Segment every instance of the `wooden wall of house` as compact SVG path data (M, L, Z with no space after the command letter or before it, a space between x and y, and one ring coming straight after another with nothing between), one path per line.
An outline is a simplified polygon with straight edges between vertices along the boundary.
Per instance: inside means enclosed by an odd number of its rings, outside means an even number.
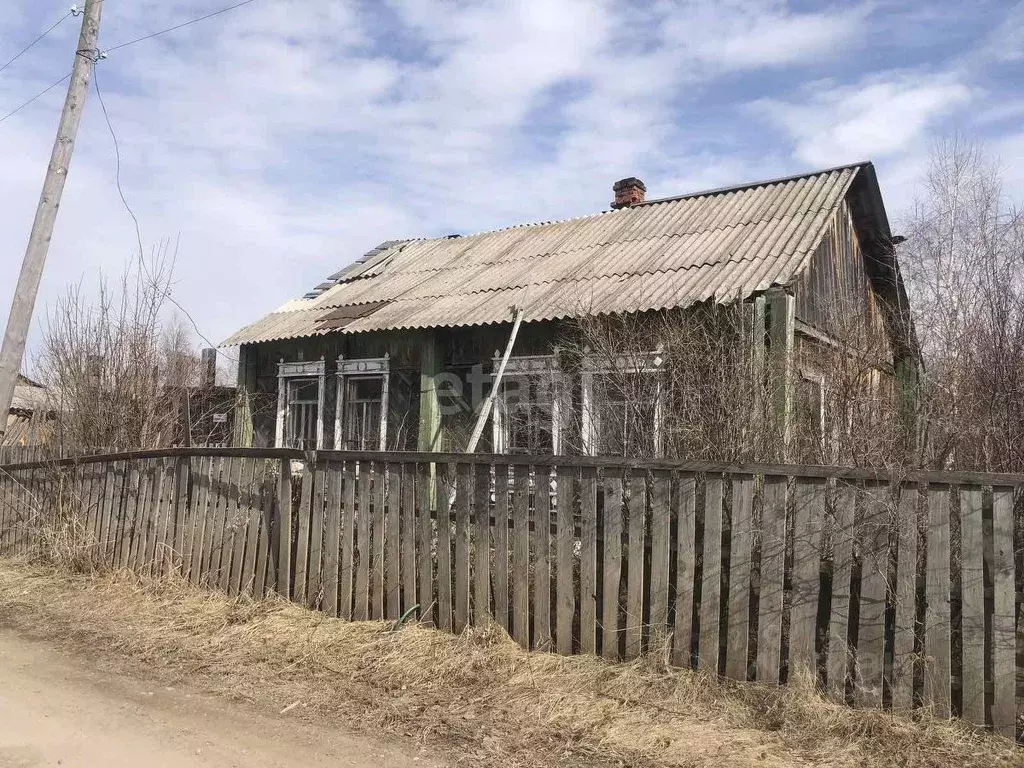
M440 353L443 369L447 374L439 391L442 408L442 449L460 451L472 429L475 417L472 386L474 366L483 374L491 373L495 353L502 354L513 326L511 322L483 326L438 329L433 331L416 329L356 334L335 333L322 336L277 341L245 346L243 353L248 368L247 381L252 390L253 442L254 447L266 447L274 444L279 362L325 360L328 379L325 407L325 447L332 448L335 405L334 375L339 354L351 359L390 356L388 447L394 450L416 450L419 415L421 356L426 344L435 343ZM517 337L514 355L547 354L556 345L562 331L558 323L524 323ZM490 430L485 428L479 450L489 450L491 438ZM485 382L479 392L484 397L489 389Z
M809 265L794 288L796 318L833 337L842 344L877 350L881 361L891 367L893 360L893 352L881 304L871 284L870 266L856 234L849 207L844 201L829 226Z

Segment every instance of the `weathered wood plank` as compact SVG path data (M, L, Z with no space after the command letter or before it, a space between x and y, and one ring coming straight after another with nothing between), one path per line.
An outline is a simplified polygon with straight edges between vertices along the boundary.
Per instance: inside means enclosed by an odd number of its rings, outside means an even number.
M135 510L131 549L128 568L134 572L139 572L144 568L146 560L147 542L151 512L151 491L153 480L153 472L152 461L143 461L139 463L138 482L135 499Z
M816 678L816 650L815 645L820 587L820 573L826 493L825 480L818 478L800 478L795 481L793 522L794 532L794 549L790 617L789 680L794 682L800 675L813 682Z
M597 470L591 466L580 470L581 535L580 548L580 652L594 654L597 650L597 589L598 515ZM563 595L572 593L572 585L565 585L560 569L558 588L558 633L564 643L563 633L568 634L571 643L571 612L567 623L563 610ZM562 498L560 492L558 503L558 534L561 539L565 518L565 508L569 506ZM571 467L559 467L560 489L563 477L576 473Z
M535 649L549 649L552 644L551 619L552 614L551 605L552 590L551 575L551 470L539 466L536 470L536 486L534 494L535 521L532 545L534 560L533 570L535 582L534 587L533 632L532 642ZM572 569L571 559L568 567Z
M176 551L175 544L177 520L178 480L178 458L168 457L164 464L164 472L163 495L161 503L161 518L158 530L157 554L156 567L161 575L170 573L174 565Z
M384 551L387 532L386 527L385 495L386 483L386 465L375 461L371 466L373 479L372 490L372 522L371 541L372 553L370 566L371 572L370 579L371 583L370 618L374 620L383 620L385 616L384 607Z
M861 589L860 593L857 652L857 676L855 698L857 705L864 707L881 707L883 686L886 595L889 561L889 513L887 506L888 487L875 483L866 483L864 488L865 502L857 533L860 542L861 562Z
M292 468L290 459L283 459L281 463L278 488L278 503L275 517L276 527L275 531L277 572L276 592L286 599L291 599L291 574L292 506Z
M840 481L836 484L835 518L833 536L833 572L828 648L826 667L828 691L834 701L845 701L846 684L851 656L849 645L849 626L855 523L856 488L849 483Z
M238 458L235 462L230 476L227 481L226 496L226 503L224 515L224 530L217 574L217 586L222 591L227 592L230 584L231 563L234 551L235 539L239 532L239 509L242 503L241 499L242 489L244 482L244 466L251 460L244 458ZM290 465L289 460L289 494L291 490ZM288 500L288 509L291 510L291 496ZM289 557L290 555L290 539L289 541Z
M993 492L993 527L992 565L993 597L992 635L993 698L992 707L992 724L995 731L1010 739L1014 739L1016 734L1016 648L1015 611L1014 521L1013 517L1014 491L1008 487L994 487Z
M211 481L210 518L207 524L206 540L204 544L204 564L201 584L214 587L219 581L219 557L223 541L228 499L228 490L238 459L233 457L220 460L220 466L215 466Z
M742 681L747 679L748 662L750 595L753 507L753 477L748 475L736 476L732 481L732 500L729 589L727 643L725 673L730 679Z
M602 656L607 659L616 660L620 657L619 642L620 587L621 583L623 517L622 507L623 497L623 485L621 475L608 470L604 477L603 580L602 621Z
M455 557L454 570L455 574L454 597L454 632L461 633L469 623L470 598L470 536L471 472L472 464L459 463L456 467L455 488Z
M490 600L491 532L490 488L491 484L489 466L477 464L474 468L473 514L474 518L473 603L473 623L478 626L483 626L492 616Z
M779 682L781 654L784 564L786 528L786 510L787 480L783 477L766 477L764 481L761 552L761 575L759 607L757 660L757 681L775 683Z
M924 676L923 703L932 708L936 716L945 718L950 716L951 683L950 536L949 500L949 485L931 484L928 489L928 525L926 531L927 558L924 650L926 661Z
M917 557L918 549L918 511L919 489L915 484L905 484L901 490L898 506L897 572L896 576L894 618L894 643L892 681L892 709L900 711L910 710L913 704L914 650L916 611Z
M189 495L191 487L191 461L186 457L180 457L175 460L175 484L176 494L174 504L174 515L173 519L174 533L173 541L174 567L178 576L185 576L188 562L185 558L184 553L186 533L191 523L189 500Z
M309 557L313 504L313 490L318 472L317 464L309 461L305 466L301 479L300 498L296 521L297 535L294 570L294 601L301 605L306 605L308 601L307 595L309 576Z
M402 578L403 612L410 611L417 603L416 543L419 537L416 510L416 464L402 464L401 490L402 494L402 530L401 539L402 555L401 560Z
M628 524L627 587L625 626L625 659L633 659L639 656L642 650L644 623L644 603L646 511L647 503L647 486L645 474L634 472L629 477L629 496L627 504Z
M245 574L245 555L256 502L257 463L262 460L251 458L246 458L242 470L238 506L236 516L237 521L229 571L228 594L234 596L240 594L247 578Z
M660 653L667 648L668 639L670 554L671 514L670 510L671 488L671 476L665 471L653 471L650 494L651 543L650 594L650 625L649 650L653 653Z
M435 497L437 524L437 541L436 545L437 561L437 620L439 628L446 631L452 631L452 557L451 512L455 482L454 465L442 463L436 465Z
M700 628L698 642L698 668L716 676L719 669L722 556L723 506L723 482L721 477L709 476L705 482L705 496L700 617Z
M435 598L433 564L433 546L434 534L431 516L432 489L431 474L433 468L431 464L424 462L416 465L416 505L415 509L417 528L417 538L416 543L418 563L418 596L420 621L433 622L435 614Z
M265 571L265 563L258 562L260 531L264 517L264 508L270 504L270 500L266 498L264 490L267 484L267 459L258 458L253 460L253 478L246 535L245 552L239 584L239 593L250 595L254 595L258 568Z
M140 477L139 479L138 462L128 461L125 466L124 512L121 527L116 564L118 568L130 568L130 560L132 545L134 537L135 519Z
M278 492L277 483L280 461L275 459L267 459L264 471L262 494L262 514L257 549L253 590L254 595L260 598L276 588L276 562L271 556L271 538L274 532L276 500Z
M342 494L344 482L344 466L338 463L332 462L326 465L325 533L323 547L323 568L322 585L323 595L321 608L328 616L337 617L339 604L339 579L342 503Z
M369 617L369 585L370 565L372 558L370 543L371 513L370 509L372 473L368 462L360 462L358 466L358 477L357 481L358 503L356 510L356 557L353 620L364 621Z
M326 512L325 507L329 474L328 469L330 465L318 461L314 472L313 491L310 513L310 539L307 566L306 605L312 608L319 608L324 602L324 590L323 560L326 534Z
M984 653L985 646L984 565L984 550L982 512L982 491L979 486L960 488L961 575L962 659L961 677L962 695L962 716L967 722L985 726L985 676Z
M342 528L340 558L340 573L338 590L340 603L338 616L343 619L351 620L353 612L354 559L355 551L355 535L357 479L356 473L358 465L354 462L346 462L344 466L344 480L342 492Z
M680 477L673 502L677 524L677 540L676 597L672 659L674 665L688 668L692 667L693 647L693 624L696 552L696 482L693 476L685 475Z
M187 548L189 553L189 562L188 579L193 584L199 584L202 568L203 546L209 515L210 479L215 459L208 457L200 457L196 460L197 468L194 476L194 486L192 496L192 515L193 521L191 543Z
M386 570L385 576L386 608L386 617L390 620L397 620L401 615L401 569L400 565L401 547L401 516L402 468L400 464L390 463L386 465L386 491L387 525L385 548Z
M99 561L105 565L112 565L112 544L113 528L116 524L118 507L120 501L119 490L118 462L111 462L105 465L105 474L104 493L100 518L99 545Z
M517 464L514 468L512 535L513 612L512 631L513 638L524 648L529 648L530 643L529 626L530 609L529 580L529 568L530 564L529 549L530 510L529 499L530 470L529 465Z
M505 464L495 465L493 526L492 530L493 538L493 569L492 580L494 596L494 615L497 623L508 631L511 629L509 621L509 586L508 582L509 566L509 467Z

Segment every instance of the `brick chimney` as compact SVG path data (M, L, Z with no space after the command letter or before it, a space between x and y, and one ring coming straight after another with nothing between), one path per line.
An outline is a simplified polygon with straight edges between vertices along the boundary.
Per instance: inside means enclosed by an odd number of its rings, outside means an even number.
M613 186L613 190L615 198L611 205L611 209L618 209L631 207L645 201L646 185L639 179L635 177L630 177L617 181Z

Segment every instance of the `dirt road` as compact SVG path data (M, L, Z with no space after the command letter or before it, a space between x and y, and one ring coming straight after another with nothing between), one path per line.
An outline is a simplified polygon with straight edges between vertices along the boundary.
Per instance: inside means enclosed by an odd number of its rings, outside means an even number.
M396 767L435 768L441 764L401 748L301 722L292 712L283 714L260 712L241 704L89 669L81 660L0 629L0 768L29 768L59 766L73 768L157 766L164 768L203 766L272 766L277 767L344 766L352 768Z

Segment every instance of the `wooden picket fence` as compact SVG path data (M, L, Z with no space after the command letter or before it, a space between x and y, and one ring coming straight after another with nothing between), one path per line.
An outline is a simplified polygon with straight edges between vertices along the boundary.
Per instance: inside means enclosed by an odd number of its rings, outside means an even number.
M53 543L53 529L73 530L80 549L91 561L153 575L177 573L194 583L236 595L276 594L343 619L395 620L409 612L448 631L497 620L521 646L567 654L588 653L615 660L658 652L676 664L735 679L780 683L808 674L832 697L859 706L907 710L924 707L1016 736L1024 640L1016 629L1024 572L1019 493L1022 476L926 472L897 477L871 471L823 467L724 466L705 463L628 462L590 458L323 452L247 449L171 449L0 467L0 554L30 556Z

